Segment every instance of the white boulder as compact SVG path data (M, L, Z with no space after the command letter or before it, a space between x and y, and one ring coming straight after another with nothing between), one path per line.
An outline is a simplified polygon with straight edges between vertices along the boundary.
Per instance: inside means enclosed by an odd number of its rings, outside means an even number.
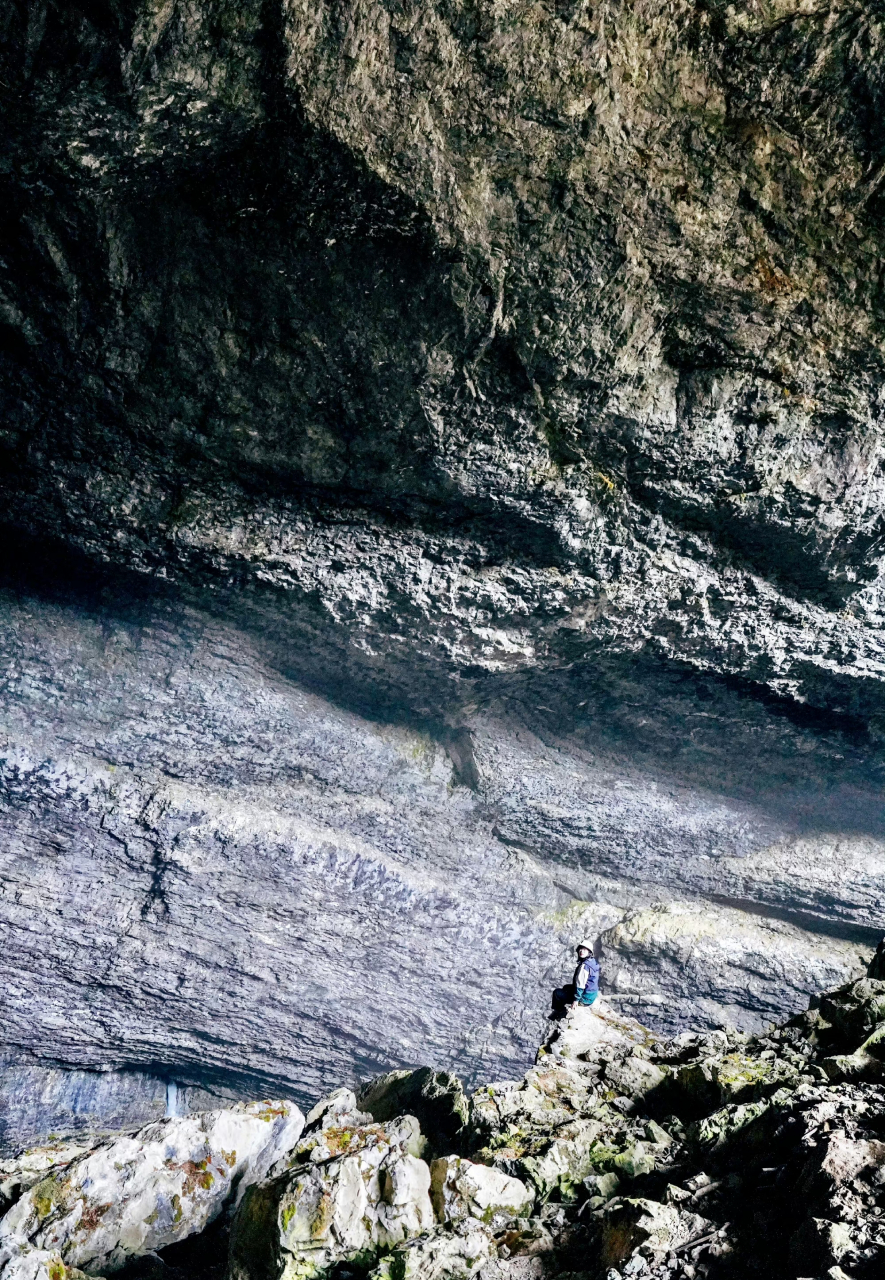
M469 1218L476 1219L495 1230L502 1227L515 1218L529 1215L534 1199L534 1191L521 1181L489 1166L476 1164L459 1156L448 1156L434 1161L431 1167L431 1181L434 1210L439 1221L445 1223L459 1222Z
M307 1115L305 1121L305 1131L322 1130L347 1126L352 1128L372 1123L373 1117L368 1113L359 1110L356 1097L352 1090L342 1086L318 1101Z
M234 1222L229 1280L249 1280L254 1276L271 1274L285 1280L316 1275L338 1261L370 1262L378 1252L431 1229L435 1225L430 1196L430 1169L417 1153L424 1147L419 1127L413 1117L402 1117L386 1124L370 1125L350 1131L325 1130L321 1146L304 1143L301 1164L248 1194Z
M590 1007L576 1006L560 1024L539 1054L539 1061L548 1056L589 1061L605 1060L613 1053L622 1054L633 1046L639 1048L647 1045L651 1037L646 1028L633 1019L615 1012L604 998L600 997Z
M27 1188L0 1222L0 1258L3 1280L25 1280L36 1254L47 1254L50 1280L65 1280L64 1274L53 1275L53 1257L65 1268L84 1268L93 1274L116 1270L132 1258L162 1248L204 1229L230 1201L238 1200L249 1185L265 1177L271 1165L297 1142L304 1124L301 1112L289 1102L258 1102L177 1119L154 1122L136 1133L103 1142L81 1156L53 1168Z

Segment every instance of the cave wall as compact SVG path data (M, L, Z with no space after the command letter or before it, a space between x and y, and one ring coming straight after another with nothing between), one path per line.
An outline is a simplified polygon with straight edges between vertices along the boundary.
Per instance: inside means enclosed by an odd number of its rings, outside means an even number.
M657 1025L760 1025L861 968L882 929L883 538L882 7L845 3L673 3L324 0L18 0L0 9L1 185L0 388L3 1040L13 1059L80 1071L101 1067L233 1092L273 1088L305 1101L332 1082L423 1060L478 1076L522 1071L577 934L600 935L610 996Z

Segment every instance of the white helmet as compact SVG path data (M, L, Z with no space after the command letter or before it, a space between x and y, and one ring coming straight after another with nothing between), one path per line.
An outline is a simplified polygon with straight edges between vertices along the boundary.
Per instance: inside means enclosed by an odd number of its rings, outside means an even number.
M579 943L576 949L586 949L592 954L594 951L594 944L592 940L585 939Z

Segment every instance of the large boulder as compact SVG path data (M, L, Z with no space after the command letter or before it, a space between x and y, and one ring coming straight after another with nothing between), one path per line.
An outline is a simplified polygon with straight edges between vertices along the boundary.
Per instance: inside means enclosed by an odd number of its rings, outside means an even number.
M622 1094L632 1098L643 1098L660 1087L667 1078L667 1070L638 1056L632 1055L620 1061L610 1062L605 1069L605 1080Z
M535 1197L534 1190L521 1181L494 1168L474 1163L456 1155L435 1160L431 1166L432 1196L435 1213L440 1222L449 1223L463 1221L468 1218L476 1219L495 1229L501 1229L515 1218L529 1216Z
M591 1007L577 1006L570 1011L566 1019L561 1022L539 1052L538 1058L541 1062L548 1056L570 1059L579 1058L586 1061L605 1061L614 1055L622 1055L631 1048L642 1049L652 1044L654 1039L646 1027L635 1020L613 1011L604 997L598 997Z
M478 1089L471 1098L469 1139L471 1151L477 1151L491 1143L501 1146L499 1139L505 1135L514 1138L518 1147L537 1135L548 1135L577 1116L595 1111L599 1105L595 1073L580 1062L545 1055L521 1082L501 1082Z
M4 1276L28 1277L34 1265L47 1266L50 1280L64 1280L65 1268L84 1268L94 1275L119 1269L133 1258L166 1247L204 1229L228 1205L237 1201L250 1185L263 1179L272 1165L297 1142L303 1128L303 1115L289 1102L257 1102L184 1118L154 1122L136 1133L102 1143L66 1163L52 1166L25 1190L0 1223L0 1263L5 1264Z
M359 1127L371 1122L374 1117L369 1112L359 1109L356 1096L353 1091L345 1087L340 1087L319 1100L307 1114L305 1122L305 1133L309 1134L334 1128ZM396 1115L403 1115L405 1111L398 1111ZM395 1117L389 1116L382 1118L389 1119Z
M826 1145L826 1152L821 1163L821 1171L827 1181L835 1187L855 1178L875 1174L879 1182L885 1180L885 1142L878 1140L851 1140L840 1133L830 1137Z
M468 1116L468 1102L460 1079L451 1073L434 1071L427 1066L413 1071L394 1071L373 1080L364 1086L357 1099L359 1107L381 1123L407 1113L416 1117L427 1140L430 1155L439 1155L459 1149Z
M541 1200L573 1201L583 1196L586 1178L610 1172L627 1181L652 1171L658 1162L672 1160L672 1137L656 1124L650 1132L648 1118L642 1113L647 1097L660 1091L669 1079L670 1068L650 1060L657 1045L650 1033L634 1020L596 1011L592 1009L576 1009L554 1032L522 1082L491 1085L476 1091L470 1103L470 1155L532 1185Z
M249 1190L233 1224L229 1280L291 1280L320 1275L336 1263L345 1261L368 1265L381 1250L390 1248L435 1226L430 1196L430 1169L419 1156L424 1147L416 1119L407 1116L383 1125L368 1125L352 1130L329 1128L307 1136L297 1151L294 1167Z
M734 1103L750 1103L764 1099L784 1087L796 1087L799 1081L800 1072L792 1063L781 1060L771 1051L767 1057L759 1055L751 1056L740 1051L701 1058L678 1068L673 1076L671 1102L688 1113L700 1113Z
M597 1119L574 1119L556 1131L556 1135L535 1154L528 1154L515 1164L516 1169L533 1183L540 1197L545 1200L552 1196L560 1200L575 1199L585 1178L604 1166L600 1163L609 1155L613 1161L621 1147L611 1145L614 1134Z
M735 1137L750 1129L758 1119L768 1111L770 1106L769 1100L748 1103L729 1104L691 1125L689 1131L692 1142L698 1149L711 1151L721 1149L733 1141Z
M877 1027L885 1021L885 981L868 977L846 985L812 1000L812 1007L818 1010L821 1020L817 1031L822 1044L828 1042L836 1052L851 1053L870 1037Z
M298 1142L282 1155L269 1171L269 1178L273 1179L308 1163L319 1164L341 1155L354 1153L373 1130L364 1128L371 1123L371 1117L357 1109L355 1094L347 1088L340 1088L318 1102L307 1115L303 1134ZM414 1139L414 1155L423 1155L423 1139L419 1132Z

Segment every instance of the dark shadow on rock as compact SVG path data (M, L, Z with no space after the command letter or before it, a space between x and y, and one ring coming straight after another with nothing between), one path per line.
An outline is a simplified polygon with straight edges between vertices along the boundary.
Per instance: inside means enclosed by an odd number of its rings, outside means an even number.
M416 1118L428 1143L427 1159L460 1152L468 1116L468 1102L461 1081L450 1072L435 1071L428 1066L411 1071L395 1071L379 1077L363 1086L358 1095L358 1107L380 1123L408 1113Z

